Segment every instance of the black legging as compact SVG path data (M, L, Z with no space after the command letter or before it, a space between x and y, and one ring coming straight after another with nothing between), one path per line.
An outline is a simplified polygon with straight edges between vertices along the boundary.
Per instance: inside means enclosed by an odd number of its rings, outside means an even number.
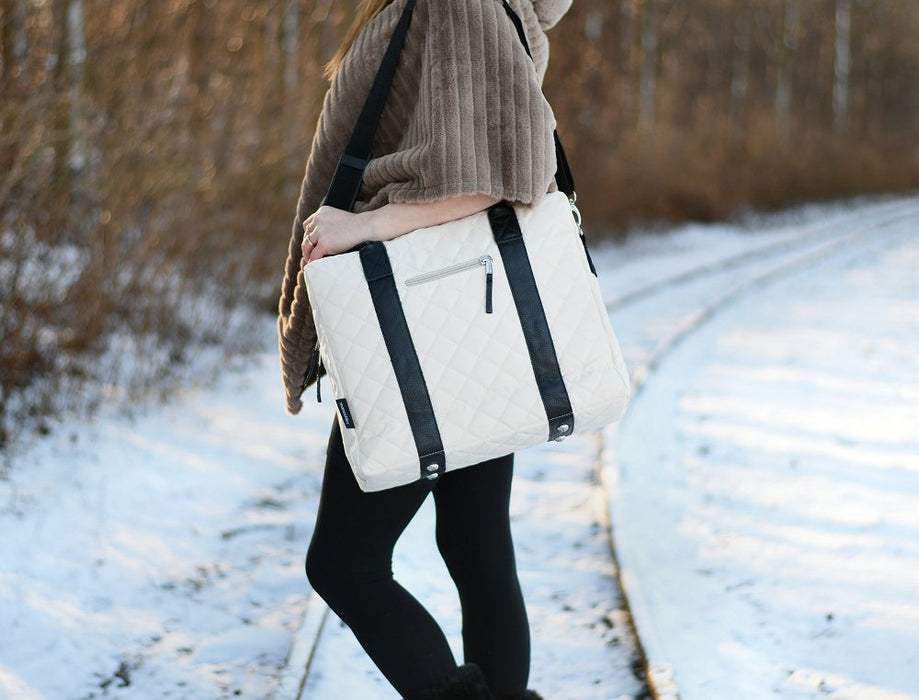
M316 525L305 563L310 584L348 626L382 673L405 698L442 683L457 666L442 630L424 607L392 578L392 554L396 542L427 496L433 489L437 516L436 541L458 590L462 609L464 658L481 666L492 692L500 695L522 693L526 688L530 659L529 625L517 576L508 513L513 467L513 454L445 474L435 482L424 481L380 492L364 493L358 487L344 453L340 431L336 421L330 438Z

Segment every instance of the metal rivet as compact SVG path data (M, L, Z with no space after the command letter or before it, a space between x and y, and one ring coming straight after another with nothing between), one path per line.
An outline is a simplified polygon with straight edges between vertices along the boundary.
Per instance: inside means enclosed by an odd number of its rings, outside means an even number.
M434 480L438 478L439 475L437 473L433 473L426 476L426 478L430 480Z
M567 435L562 435L555 438L556 443L557 442L561 442L564 441L567 437Z
M557 427L557 431L560 432L566 433L569 429L569 425L567 424L562 424Z
M427 471L430 472L435 472L439 470L439 465L437 464L431 464L427 466Z

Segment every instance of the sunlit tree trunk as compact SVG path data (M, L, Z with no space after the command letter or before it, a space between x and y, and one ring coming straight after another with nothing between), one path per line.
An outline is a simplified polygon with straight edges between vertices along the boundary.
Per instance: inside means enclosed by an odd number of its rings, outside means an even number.
M620 73L622 77L619 101L619 107L622 125L634 125L638 117L638 101L637 96L639 92L640 74L639 28L638 19L640 11L639 0L622 0L618 17L619 42L621 47L620 62Z
M69 161L72 149L72 123L70 97L72 88L69 68L71 39L69 21L71 0L53 0L51 20L52 24L52 53L49 61L52 66L53 106L52 132L53 154L52 192L64 199L54 202L52 215L66 219L72 187Z
M67 15L68 53L67 58L70 88L70 151L68 155L68 164L73 171L80 171L85 167L88 157L85 135L87 124L84 94L86 52L85 19L85 0L71 0Z
M652 126L655 118L655 113L657 93L658 33L656 0L645 0L643 9L641 43L641 58L639 88L639 125L646 128Z
M745 110L748 91L752 17L750 3L746 0L735 0L733 11L733 34L734 38L732 55L730 115L732 128L735 132L741 128L745 117Z
M786 136L789 128L792 98L794 69L800 19L800 0L783 0L782 37L779 48L779 53L775 100L775 123L777 132Z
M851 0L836 0L835 7L835 49L833 103L833 126L836 133L841 134L846 131L848 124L851 52Z
M27 43L27 35L25 31L26 17L26 0L7 0L0 11L0 58L2 62L2 73L0 73L0 200L4 199L2 194L6 189L6 180L16 158L17 144L14 134L17 120L12 106L16 104L22 92L21 87L26 78L24 61Z
M299 6L299 0L285 0L284 5L284 11L282 23L283 29L284 71L284 81L285 95L288 95L297 88L299 80L299 29L300 25Z

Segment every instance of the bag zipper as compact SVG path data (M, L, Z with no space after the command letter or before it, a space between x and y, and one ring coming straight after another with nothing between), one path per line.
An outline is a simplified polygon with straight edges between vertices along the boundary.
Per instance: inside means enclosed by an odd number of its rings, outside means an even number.
M489 255L483 255L474 259L455 264L438 270L422 274L405 280L406 286L415 286L436 280L481 266L485 268L486 278L486 297L485 301L486 313L493 313L493 258Z

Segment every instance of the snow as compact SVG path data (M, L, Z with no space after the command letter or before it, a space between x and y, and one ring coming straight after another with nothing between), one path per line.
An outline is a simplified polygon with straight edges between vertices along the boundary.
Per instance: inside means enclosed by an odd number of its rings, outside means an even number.
M616 700L641 697L643 684L632 672L638 655L616 579L622 577L658 690L668 678L683 698L918 698L918 589L919 370L915 350L919 322L916 227L916 199L802 210L783 218L653 233L618 245L597 246L594 255L609 301L629 299L612 313L627 358L644 384L621 427L518 454L512 510L519 569L533 629L533 686L549 698ZM108 407L93 422L70 421L15 455L0 479L0 698L148 698L293 697L307 661L312 663L303 698L396 698L345 628L311 594L301 568L315 513L332 406L308 402L298 418L284 415L272 318L253 330L264 337L264 351L242 367L228 367L211 389L180 392L164 404L150 403L131 419ZM427 503L396 548L395 574L434 612L460 655L457 599L432 541L433 508ZM610 550L609 513L613 520L620 572ZM898 227L871 228L912 210ZM795 263L801 272L770 276ZM663 278L682 278L671 290ZM839 232L864 232L843 241Z
M111 695L143 697L219 697L237 690L259 697L274 681L305 603L302 564L320 477L309 465L318 463L324 451L324 437L284 414L276 379L277 365L265 357L244 374L229 375L214 391L178 396L170 405L153 405L133 421L109 411L92 424L71 424L18 459L1 482L3 542L0 546L0 695L58 698ZM327 417L324 409L309 408L306 419L316 425Z
M758 697L919 698L919 544L919 362L915 351L919 317L919 240L915 237L919 216L914 204L913 214L828 260L747 295L689 336L655 371L615 432L617 481L613 508L618 550L637 623L648 654L670 676L684 700Z

